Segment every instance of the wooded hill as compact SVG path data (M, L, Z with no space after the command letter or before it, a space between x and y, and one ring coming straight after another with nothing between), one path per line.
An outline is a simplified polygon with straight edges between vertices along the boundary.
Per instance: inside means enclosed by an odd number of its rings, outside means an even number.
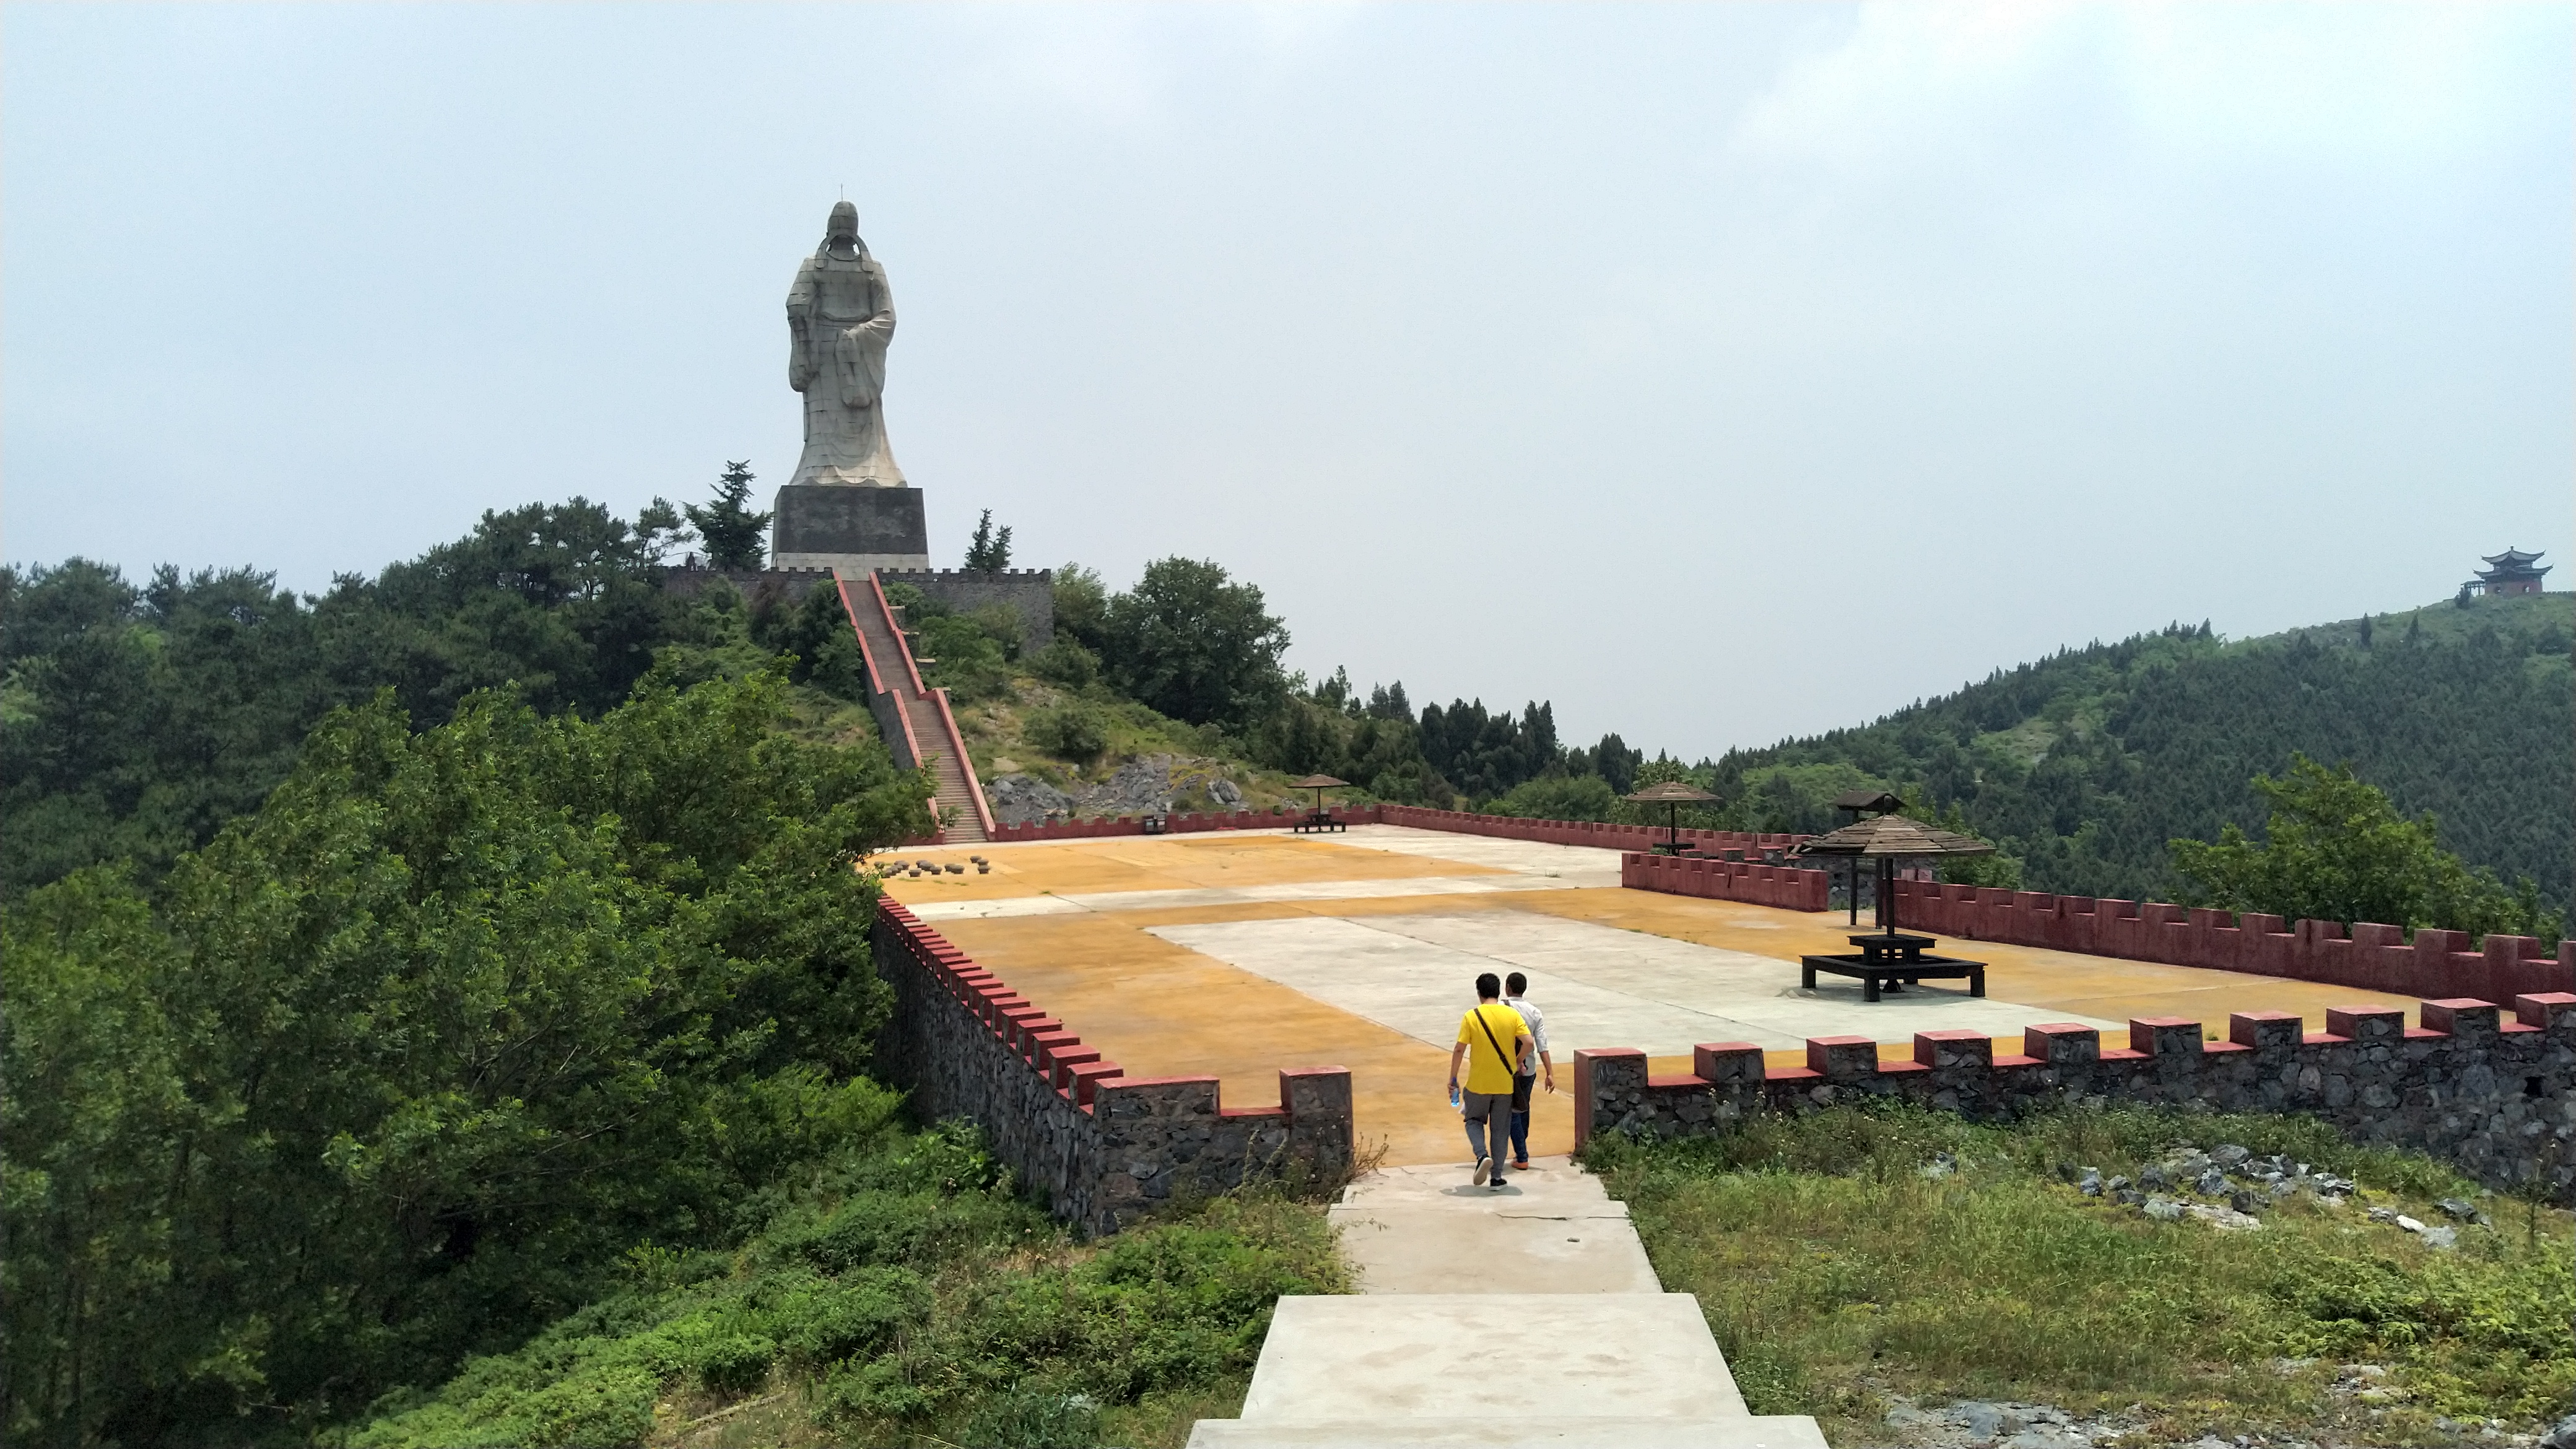
M1696 769L1743 828L1816 831L1836 822L1826 802L1845 788L1884 786L1937 813L1955 806L1969 825L2019 861L2026 888L2127 898L2172 898L2169 840L2213 837L2231 821L2259 835L2264 809L2249 779L2286 771L2293 753L2352 765L2360 778L2385 789L2404 813L2434 812L2444 845L2506 878L2531 877L2548 905L2566 907L2576 845L2576 717L2576 596L2562 593L2445 603L2239 641L2219 640L2204 623L2068 650L1898 710L1869 725L1727 754Z

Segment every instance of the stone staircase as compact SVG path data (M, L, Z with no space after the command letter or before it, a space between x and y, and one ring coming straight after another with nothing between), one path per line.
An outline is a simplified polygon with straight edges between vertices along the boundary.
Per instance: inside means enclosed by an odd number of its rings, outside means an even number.
M923 689L910 647L872 574L842 579L851 606L850 612L870 662L871 705L899 763L907 758L932 771L936 786L934 805L943 821L940 841L946 845L988 842L980 787L970 762L956 744L958 736L945 690Z
M972 771L971 763L951 759L949 750L939 749L929 756L937 778L937 790L934 799L943 821L942 840L944 844L984 843L991 838L982 826L969 781Z
M1750 1415L1693 1295L1662 1292L1622 1203L1610 1201L1596 1179L1558 1158L1543 1160L1499 1191L1472 1187L1467 1166L1383 1169L1354 1184L1330 1212L1362 1292L1353 1296L1281 1297L1239 1418L1197 1422L1190 1449L1362 1449L1366 1446L1473 1446L1484 1449L1826 1449L1812 1417Z

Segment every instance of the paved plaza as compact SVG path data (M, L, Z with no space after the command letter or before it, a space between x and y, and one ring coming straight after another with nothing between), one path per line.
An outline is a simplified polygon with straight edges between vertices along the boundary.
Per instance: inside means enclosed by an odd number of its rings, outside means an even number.
M1578 1047L1641 1047L1657 1072L1688 1072L1692 1045L1726 1040L1759 1044L1777 1065L1800 1065L1807 1036L1866 1035L1904 1057L1917 1030L1972 1028L2017 1053L2024 1025L2069 1021L2123 1034L2130 1017L2181 1015L2223 1032L2230 1011L2287 1010L2321 1025L2328 1006L2412 1002L2346 988L1988 943L1945 941L1944 951L1989 962L1987 998L1969 998L1962 984L1921 985L1871 1005L1857 981L1826 976L1812 991L1799 987L1799 955L1848 949L1846 917L1620 889L1618 853L1387 826L1360 826L1331 838L1240 832L906 850L900 860L951 863L981 854L992 869L890 879L888 893L1135 1076L1216 1075L1235 1104L1275 1103L1279 1067L1334 1064L1352 1069L1361 1139L1385 1144L1390 1165L1464 1162L1464 1136L1445 1096L1446 1057L1477 973L1523 971L1548 1019L1564 1092L1535 1102L1531 1150L1560 1155L1572 1147L1571 1053Z

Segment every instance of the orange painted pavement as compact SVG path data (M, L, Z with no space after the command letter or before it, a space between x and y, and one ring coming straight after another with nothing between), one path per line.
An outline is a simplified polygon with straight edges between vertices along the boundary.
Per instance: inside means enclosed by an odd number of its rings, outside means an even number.
M1228 1106L1273 1105L1280 1067L1333 1064L1351 1068L1362 1143L1384 1145L1389 1164L1464 1161L1464 1135L1445 1098L1446 1052L1264 978L1146 933L1149 926L1257 919L1525 911L1781 959L1787 972L1801 953L1848 950L1846 918L1624 889L1570 889L1290 902L1243 902L1167 908L930 921L940 932L1133 1076L1217 1075ZM984 854L993 874L888 880L887 892L908 904L1060 894L1506 874L1493 868L1307 838L1237 834L904 851L896 859L948 861ZM1948 938L1944 951L1987 961L1989 997L2110 1020L2166 1014L2198 1020L2222 1039L2231 1011L2291 1011L2321 1030L2327 1007L2365 1004L2414 1008L2414 999L2271 978ZM1621 1043L1559 1043L1560 1094L1535 1098L1531 1150L1558 1154L1572 1148L1572 1047ZM1654 1057L1653 1072L1688 1073L1689 1059ZM1804 1065L1800 1053L1770 1051L1772 1065ZM1882 1057L1910 1059L1911 1042L1890 1042ZM2019 1039L1997 1038L1997 1051L2019 1052Z

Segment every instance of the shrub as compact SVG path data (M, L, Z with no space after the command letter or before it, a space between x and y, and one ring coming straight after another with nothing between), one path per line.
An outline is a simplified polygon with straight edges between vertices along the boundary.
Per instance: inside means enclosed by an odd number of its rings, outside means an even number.
M1067 633L1059 631L1054 642L1030 658L1031 670L1040 678L1070 689L1084 689L1095 683L1100 677L1100 662L1096 655Z
M777 1345L767 1338L737 1333L714 1338L701 1349L697 1364L697 1371L701 1381L710 1392L725 1394L745 1393L757 1388L766 1380Z
M1096 758L1108 745L1108 721L1098 709L1080 703L1069 703L1033 712L1026 722L1024 733L1028 740L1050 755L1073 762L1084 762Z
M1492 813L1514 817L1579 821L1609 820L1617 802L1609 784L1598 775L1542 777L1524 782L1488 806Z

